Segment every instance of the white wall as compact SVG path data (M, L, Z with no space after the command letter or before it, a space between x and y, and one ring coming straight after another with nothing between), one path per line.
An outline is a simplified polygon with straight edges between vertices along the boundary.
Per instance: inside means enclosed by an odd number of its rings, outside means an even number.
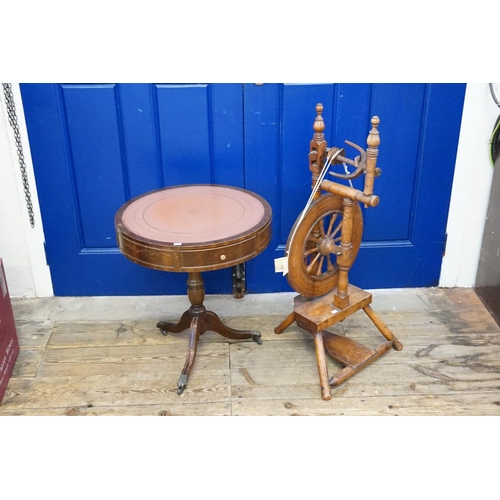
M448 241L446 253L443 262L439 285L443 287L474 287L492 178L492 168L488 159L488 146L493 124L500 111L491 98L487 84L476 83L467 85L452 193L447 229ZM25 203L14 138L8 120L3 93L1 94L0 119L0 255L4 260L10 294L15 297L53 296L49 267L46 265L43 245L44 237L27 135L19 86L13 84L19 123L21 131L36 220L35 229L30 227Z
M476 83L467 85L461 129L447 227L448 237L446 251L443 261L439 285L443 287L473 287L475 283L493 174L493 169L489 159L489 142L495 121L500 112L492 98L487 84Z
M18 84L12 84L21 135L35 218L35 227L31 228L28 213L25 202L22 180L13 130L9 123L3 91L3 87L0 88L1 103L0 108L0 256L3 260L9 290L11 297L40 297L53 295L52 286L49 269L46 263L43 245L44 239L43 230L26 128L23 108Z

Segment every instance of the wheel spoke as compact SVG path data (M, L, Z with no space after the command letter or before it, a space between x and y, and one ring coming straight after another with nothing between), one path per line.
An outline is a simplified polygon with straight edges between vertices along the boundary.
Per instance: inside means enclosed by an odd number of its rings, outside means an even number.
M342 226L343 221L340 221L338 226L335 229L331 235L332 240L333 239L337 233L338 233Z
M318 246L310 249L305 252L304 253L304 258L311 254L315 252L318 252L319 250Z
M311 273L313 268L316 263L321 255L322 254L318 253L307 267L306 270L310 275Z
M332 272L334 269L334 267L331 261L330 253L327 257L327 266L328 272Z
M324 256L322 255L319 261L319 263L315 274L317 277L321 276L322 272L323 264L324 260Z
M320 234L321 232L321 238L324 239L325 237L324 223L324 219L322 219L319 224Z
M328 229L326 233L326 236L330 236L333 226L334 223L336 219L338 214L336 213L335 213L331 215L331 217Z

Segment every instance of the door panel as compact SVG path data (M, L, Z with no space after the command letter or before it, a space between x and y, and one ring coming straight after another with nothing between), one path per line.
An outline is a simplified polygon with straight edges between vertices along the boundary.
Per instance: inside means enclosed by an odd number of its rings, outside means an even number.
M258 263L260 271L249 276L249 282L264 272L267 279L263 291L289 291L286 278L279 274L273 274L272 259L282 256L290 229L309 198L311 177L308 167L309 142L312 138L316 102L324 104L325 135L329 145L343 147L347 139L365 148L372 115L379 115L381 122L379 128L381 140L378 163L384 173L375 182L375 192L381 199L378 207L367 210L363 208L365 228L362 246L350 275L352 282L365 288L436 286L439 279L445 231L465 88L462 84L375 84L285 85L275 84L262 86L246 85L244 94L245 110L245 158L246 186L267 197L273 207L275 219L273 240L267 252L267 261ZM354 188L363 189L363 177L353 180ZM346 145L346 154L352 158L358 153Z
M119 207L130 198L151 190L178 184L216 182L243 187L242 87L234 84L202 85L98 84L88 85L43 84L22 84L21 88L40 201L46 239L46 249L56 295L101 295L184 294L186 289L186 275L156 271L133 264L121 255L116 245L114 216ZM230 293L232 288L231 269L207 273L204 278L208 293Z
M365 211L366 227L364 234L364 242L389 241L409 241L412 223L415 182L420 166L419 162L420 137L421 125L426 122L423 115L426 88L424 84L414 84L398 85L386 84L373 86L371 105L366 114L364 135L367 136L371 109L382 120L379 126L381 141L379 148L378 166L382 169L383 175L376 180L375 187L381 201L377 209ZM356 185L362 189L364 179L359 178ZM360 137L360 141L366 148L366 137Z
M117 250L113 224L114 214L123 202L139 194L165 186L193 183L225 184L252 190L267 199L273 209L273 239L266 252L247 262L246 285L249 292L291 291L285 277L274 272L274 258L282 256L289 231L310 195L309 147L317 102L324 104L325 135L329 145L342 146L347 139L365 148L370 118L377 114L381 120L378 164L384 173L375 182L375 193L381 197L378 208L364 210L365 228L362 247L350 275L353 284L366 288L430 286L438 283L465 86L460 84L244 84L104 84L86 85L64 84L25 84L21 87L47 243L47 252L56 295L185 294L186 275L149 270L130 262ZM207 293L231 293L231 270L204 273ZM355 156L357 152L346 146L347 156ZM354 180L354 187L362 188L362 178Z
M123 153L123 137L119 115L119 98L116 85L61 85L60 92L66 125L66 133L73 198L76 212L79 246L83 249L116 247L114 232L113 219L116 208L125 202L129 196L128 178L125 157ZM103 221L96 225L95 220Z

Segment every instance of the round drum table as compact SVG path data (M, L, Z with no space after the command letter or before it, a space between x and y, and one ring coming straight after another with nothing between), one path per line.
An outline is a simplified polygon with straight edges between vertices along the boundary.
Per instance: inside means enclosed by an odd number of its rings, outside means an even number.
M147 193L130 200L119 209L115 217L115 225L119 250L133 262L154 269L175 272L188 272L188 296L191 306L182 316L177 325L161 321L156 325L165 336L168 332L179 333L189 328L189 346L186 361L178 382L178 395L184 390L195 360L199 336L209 330L231 339L252 339L261 345L261 334L256 331L240 331L227 327L214 312L206 310L203 304L205 292L201 272L230 267L245 262L262 252L270 243L272 211L267 201L255 193L234 187L201 184L170 187Z

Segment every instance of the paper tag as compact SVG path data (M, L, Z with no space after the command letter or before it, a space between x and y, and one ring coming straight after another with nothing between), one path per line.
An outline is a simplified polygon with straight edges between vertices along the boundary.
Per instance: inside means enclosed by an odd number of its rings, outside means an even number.
M275 272L282 272L283 276L287 274L288 272L288 257L283 257L274 259L275 267Z

